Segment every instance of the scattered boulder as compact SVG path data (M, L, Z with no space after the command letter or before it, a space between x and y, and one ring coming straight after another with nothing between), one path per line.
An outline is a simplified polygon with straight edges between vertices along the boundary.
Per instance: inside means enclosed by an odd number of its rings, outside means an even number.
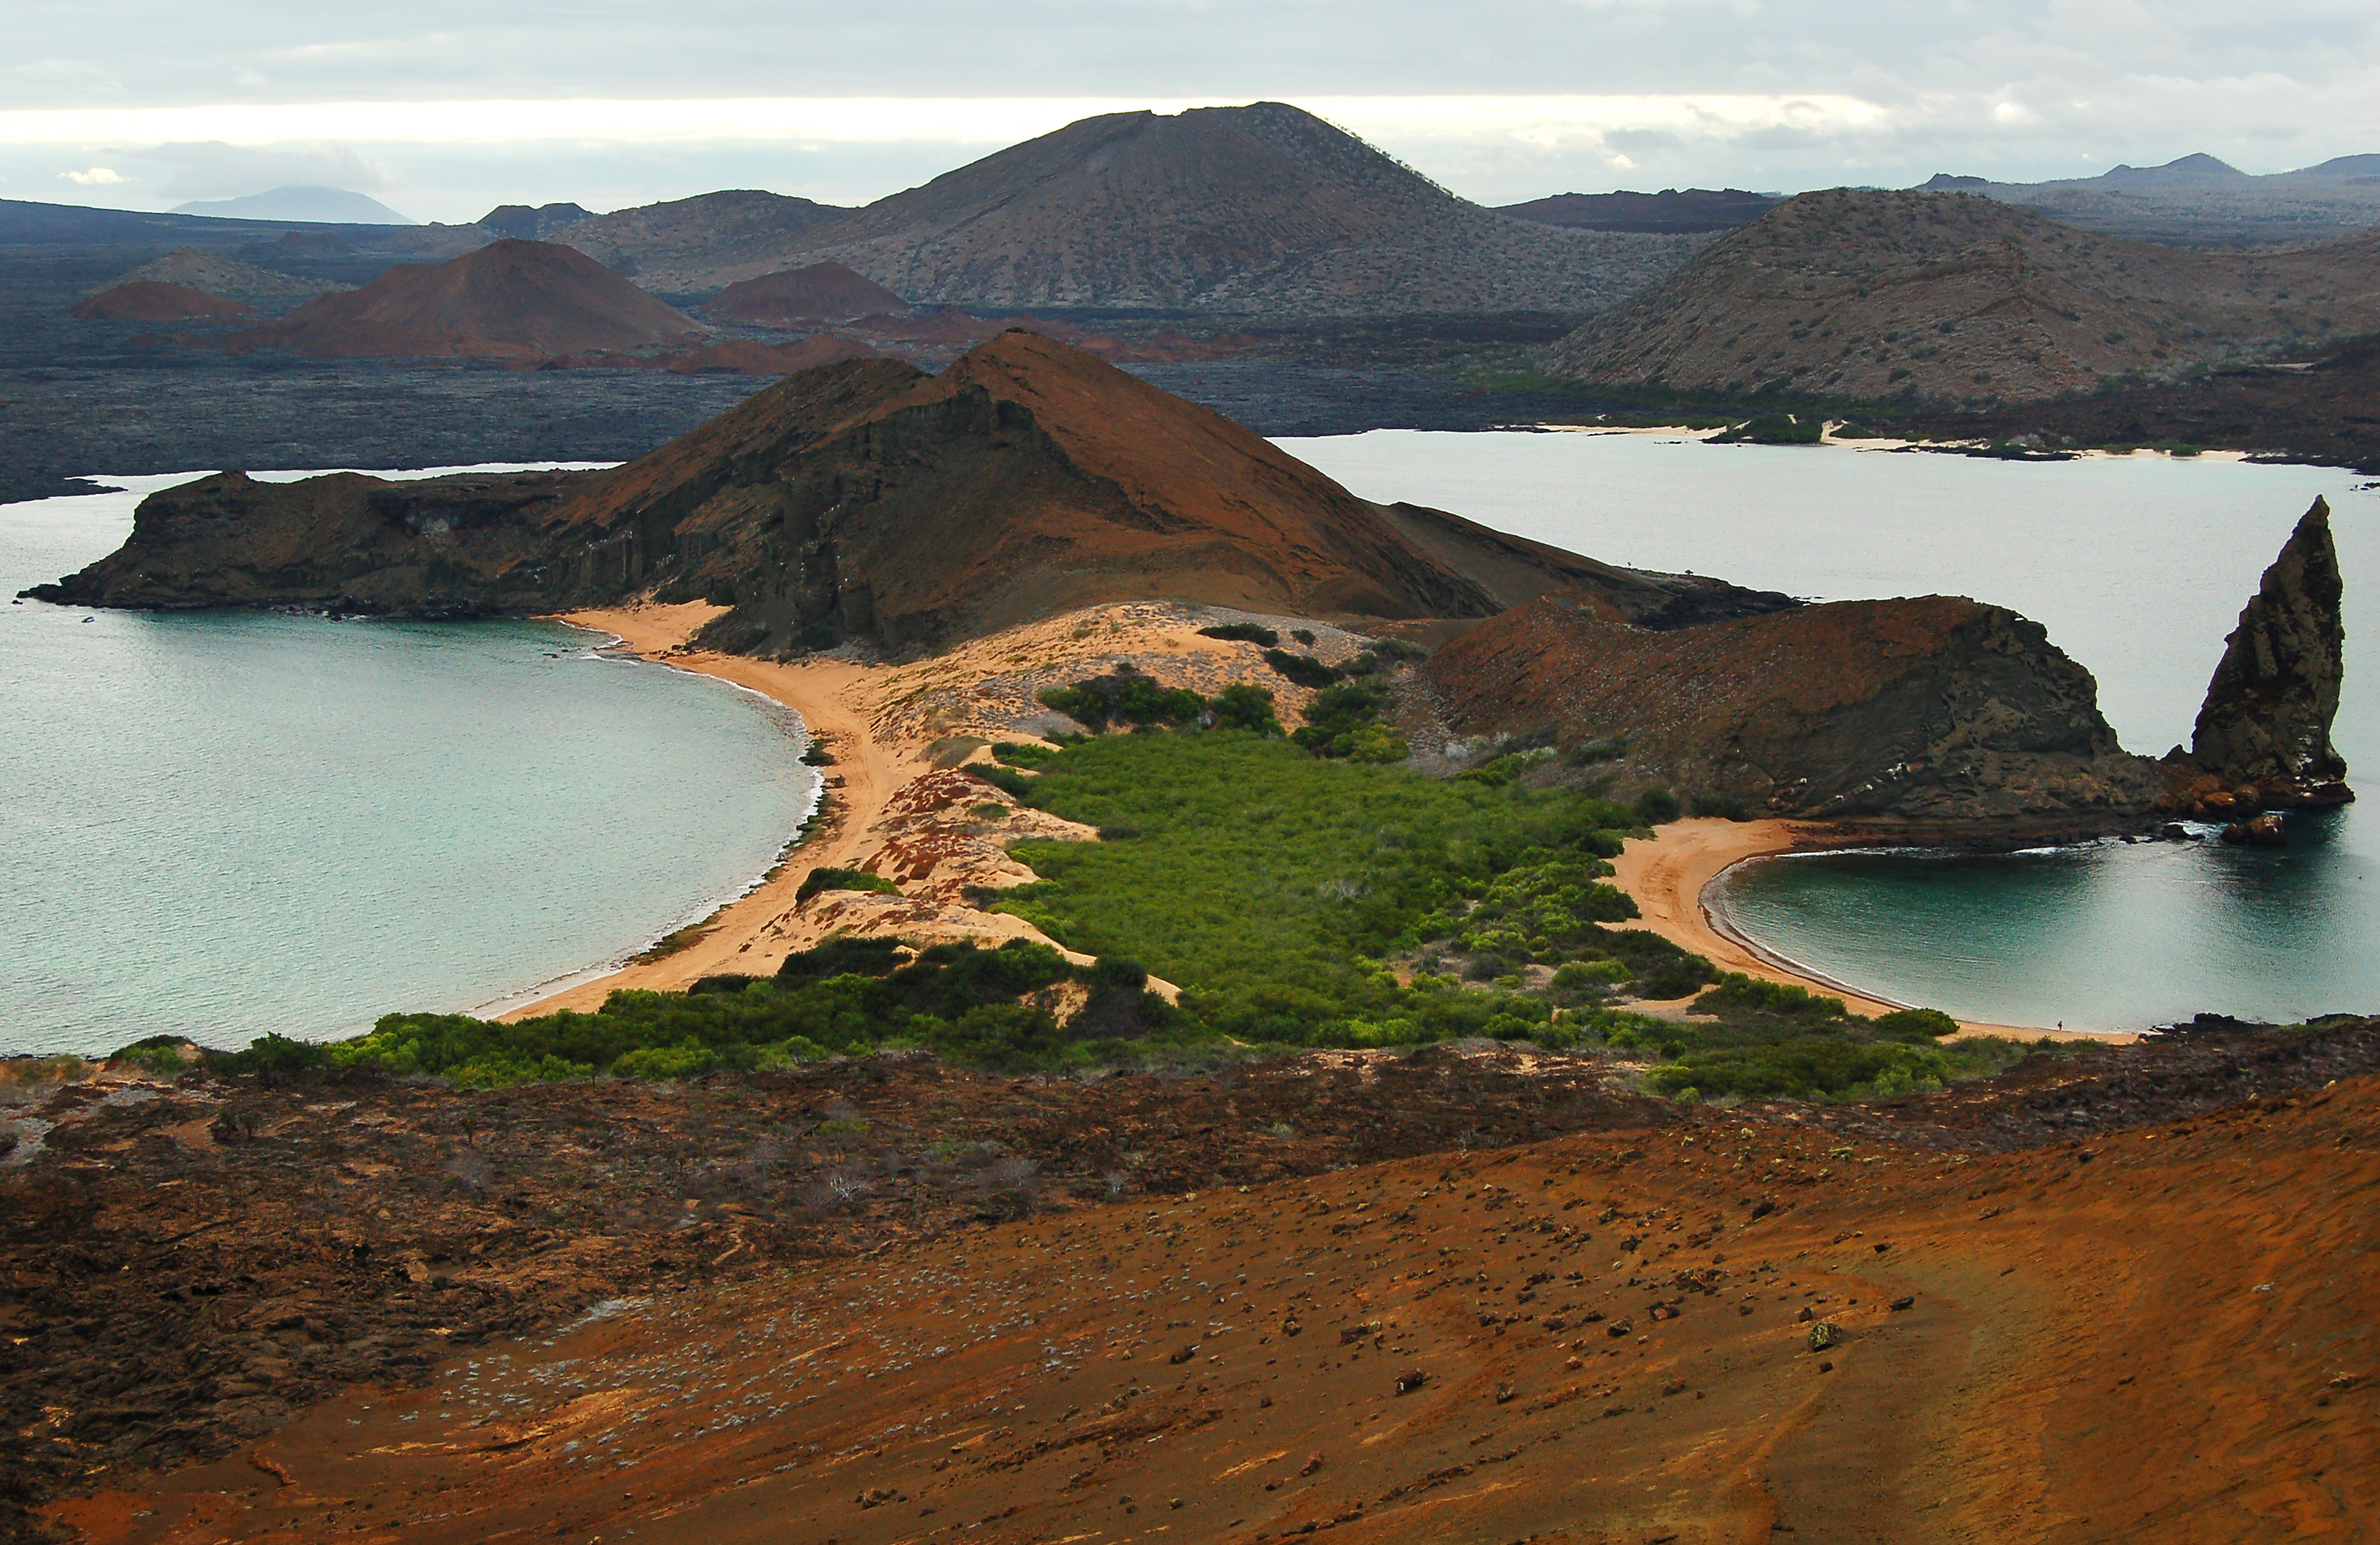
M1839 1344L1841 1338L1840 1330L1832 1321L1821 1320L1812 1325L1808 1334L1808 1343L1812 1352L1821 1352L1828 1350Z
M2246 821L2228 823L2223 829L2220 839L2228 845L2281 846L2286 845L2287 839L2283 819L2279 814L2268 812Z

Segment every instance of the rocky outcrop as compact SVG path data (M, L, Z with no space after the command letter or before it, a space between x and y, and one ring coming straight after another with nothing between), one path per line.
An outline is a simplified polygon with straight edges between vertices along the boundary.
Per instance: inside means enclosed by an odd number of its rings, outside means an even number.
M1457 731L1543 738L1568 749L1625 794L1654 785L1755 814L1830 819L1881 818L1934 824L2082 825L2126 818L2152 806L2164 782L2156 763L2124 752L2097 707L2092 675L2048 642L2043 627L2008 610L1964 599L1935 596L1896 601L1837 602L1659 633L1596 617L1551 596L1489 621L1439 651L1423 668Z
M1659 627L1792 606L1791 600L1706 578L1630 571L1491 531L1442 512L1368 504L1250 432L1047 336L1014 331L977 348L937 376L880 358L832 364L789 378L651 455L607 471L387 482L349 475L269 485L226 473L146 500L122 551L39 595L87 603L145 606L285 604L434 614L553 611L650 592L666 601L708 600L730 608L705 635L713 648L783 655L861 637L895 654L930 650L1055 612L1116 601L1180 600L1319 616L1481 618L1546 592L1565 594L1597 615Z
M2192 798L2203 799L2212 791L2232 790L2235 802L2271 806L2338 805L2354 797L2344 782L2348 766L2330 740L2343 680L2342 578L2325 500L2315 499L2240 615L2197 719L2187 764L2196 780L2211 781L2212 788L2196 788Z

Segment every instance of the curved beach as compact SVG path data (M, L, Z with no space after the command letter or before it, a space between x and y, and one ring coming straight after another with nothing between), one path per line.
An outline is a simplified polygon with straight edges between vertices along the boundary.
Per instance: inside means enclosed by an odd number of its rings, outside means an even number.
M1721 969L1840 997L1853 1013L1874 1016L1905 1006L1819 974L1767 949L1716 916L1705 899L1709 887L1734 866L1763 857L1836 845L1837 832L1828 826L1779 820L1738 821L1698 817L1668 823L1649 838L1631 839L1615 863L1615 883L1636 901L1643 918L1638 925L1710 960ZM1959 1034L2119 1042L2133 1039L2131 1035L2069 1031L1961 1020Z

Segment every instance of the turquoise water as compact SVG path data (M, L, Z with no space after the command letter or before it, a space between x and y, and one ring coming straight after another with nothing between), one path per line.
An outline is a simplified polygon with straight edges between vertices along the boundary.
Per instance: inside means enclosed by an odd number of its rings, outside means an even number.
M271 1030L314 1040L356 1031L389 1009L480 1007L613 961L743 891L771 863L815 795L797 721L750 693L660 666L596 655L597 636L555 625L351 622L274 614L115 613L28 603L0 606L0 1051L102 1052L156 1032L232 1046ZM0 586L8 593L79 567L120 543L140 496L178 478L139 478L128 493L0 506Z
M2316 493L2330 499L2347 582L2348 676L2335 737L2368 800L2337 813L2291 816L2292 845L2275 853L2190 845L2107 844L1987 859L1908 853L1800 857L1739 867L1707 898L1749 937L1833 979L1898 1001L1941 1006L1964 1017L2042 1027L2130 1028L2209 1011L2279 1019L2334 1010L2380 1011L2380 483L2334 469L2145 456L2024 464L1881 450L1705 445L1669 436L1540 433L1468 435L1387 432L1281 444L1367 497L1430 503L1508 530L1623 564L1701 572L1821 600L1966 593L2029 614L2098 678L2102 706L2127 748L2153 755L2185 740L2224 640L2259 577Z

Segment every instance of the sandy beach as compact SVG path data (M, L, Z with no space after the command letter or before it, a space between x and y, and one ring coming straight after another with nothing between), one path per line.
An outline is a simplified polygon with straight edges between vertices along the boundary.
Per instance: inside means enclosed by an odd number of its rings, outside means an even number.
M786 663L696 650L688 642L722 608L693 602L576 612L556 620L613 635L637 655L759 691L795 712L835 758L824 771L826 812L797 852L753 891L706 919L692 943L510 1008L506 1020L566 1009L592 1011L615 989L682 990L702 976L720 973L769 974L787 955L844 928L872 932L897 926L905 937L1046 938L1020 918L983 911L962 899L969 885L1022 883L1032 876L1004 855L1004 841L1025 834L1092 838L1039 812L1014 809L1011 827L995 837L963 835L947 815L953 802L990 797L981 784L951 782L955 765L981 756L984 741L1034 717L1033 681L1128 653L1165 682L1212 689L1232 648L1196 634L1206 616L1155 603L1096 608L1010 631L910 665L873 665L830 658ZM1828 826L1779 820L1684 819L1626 844L1614 881L1639 904L1643 926L1730 970L1840 996L1855 1015L1878 1016L1901 1006L1794 965L1718 922L1703 902L1705 888L1732 865L1767 855L1827 845L1840 838ZM795 893L813 868L870 868L901 882L901 896L831 892L797 905ZM1962 1020L1960 1034L2115 1040L2131 1039ZM1288 687L1283 707L1295 709L1300 692Z
M1714 818L1685 819L1660 827L1653 837L1631 840L1615 864L1614 882L1635 900L1643 916L1639 925L1711 960L1718 968L1781 983L1802 986L1843 999L1852 1013L1875 1016L1906 1006L1861 992L1854 987L1800 968L1717 921L1703 901L1704 892L1721 873L1739 863L1768 855L1833 845L1839 839L1830 827L1779 820L1733 821ZM1959 1034L2121 1042L2134 1039L2127 1034L2098 1034L1961 1020Z
M996 832L986 832L969 812L998 795L953 770L984 755L987 743L1065 726L1035 701L1037 689L1129 660L1161 684L1213 692L1245 675L1256 646L1206 639L1196 631L1228 614L1154 602L1099 606L1014 628L906 665L865 664L830 657L786 663L692 649L688 641L723 608L695 602L580 611L553 619L617 637L621 647L644 658L753 689L795 712L835 760L824 770L825 814L795 852L761 885L705 920L691 944L509 1007L500 1017L514 1020L565 1009L593 1011L615 989L681 990L706 974L771 974L785 956L839 931L893 932L917 940L1025 938L1055 944L1022 918L983 911L965 899L972 887L1021 884L1034 877L1005 853L1006 843L1026 836L1096 840L1094 832L1014 805ZM867 869L896 881L899 895L832 891L797 904L799 883L816 868ZM1317 624L1319 654L1341 659L1361 649L1356 637ZM1282 682L1275 695L1293 712L1312 694ZM1174 984L1152 978L1152 989L1172 997Z

